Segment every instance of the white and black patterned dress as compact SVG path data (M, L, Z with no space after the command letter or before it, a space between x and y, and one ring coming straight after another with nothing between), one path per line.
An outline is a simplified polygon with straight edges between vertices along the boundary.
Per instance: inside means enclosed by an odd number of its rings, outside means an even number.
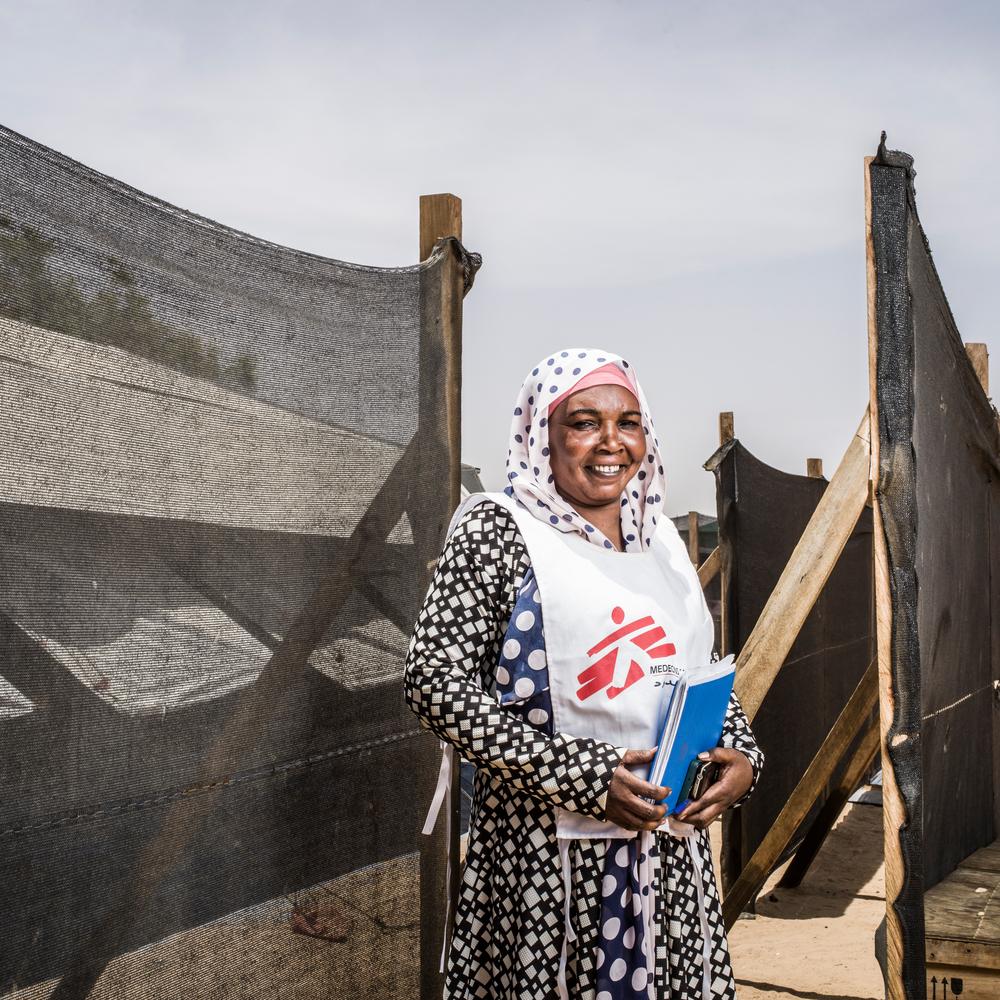
M541 613L527 551L512 515L488 502L468 512L455 529L441 557L413 634L405 671L405 698L424 724L477 766L469 837L446 979L446 1000L555 1000L564 930L564 897L554 806L604 819L607 790L623 751L603 742L552 732L544 661ZM576 937L568 945L567 986L574 1000L609 1000L645 994L629 982L631 970L646 978L637 940L629 929L637 841L573 840L571 918ZM657 837L655 990L658 1000L700 1000L702 993L702 936L692 862L682 841L664 834ZM704 872L705 905L712 934L711 997L735 1000L735 988L714 874L709 863ZM763 759L734 695L725 723L721 745L737 748L751 760L755 785ZM697 833L702 858L711 858L708 832Z

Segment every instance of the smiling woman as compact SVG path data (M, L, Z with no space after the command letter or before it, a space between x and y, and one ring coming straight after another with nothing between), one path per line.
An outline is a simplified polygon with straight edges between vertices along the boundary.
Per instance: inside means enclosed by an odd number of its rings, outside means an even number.
M601 384L572 390L556 401L549 427L551 466L559 493L590 523L600 528L619 551L624 547L619 514L621 496L629 480L638 473L646 451L639 404L631 390L619 384Z
M679 675L712 659L713 625L686 549L663 509L665 491L659 445L643 393L628 362L604 351L573 349L552 354L529 373L513 411L505 493L472 495L456 513L411 643L406 670L406 699L425 725L478 766L467 854L450 948L445 996L458 1000L656 1000L733 1000L736 995L705 827L725 809L749 795L763 760L738 703L731 700L719 748L705 748L720 766L719 780L679 816L667 818L660 802L668 791L644 781L670 693Z

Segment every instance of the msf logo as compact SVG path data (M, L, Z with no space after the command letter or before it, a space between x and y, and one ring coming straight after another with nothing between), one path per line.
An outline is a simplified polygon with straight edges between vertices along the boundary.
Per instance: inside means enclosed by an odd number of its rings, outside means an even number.
M666 641L666 632L648 616L623 624L626 615L621 607L615 607L611 613L611 619L618 627L588 650L588 656L599 658L578 675L579 688L576 697L582 702L606 688L608 698L613 699L646 675L642 663L671 656L676 652L675 644Z

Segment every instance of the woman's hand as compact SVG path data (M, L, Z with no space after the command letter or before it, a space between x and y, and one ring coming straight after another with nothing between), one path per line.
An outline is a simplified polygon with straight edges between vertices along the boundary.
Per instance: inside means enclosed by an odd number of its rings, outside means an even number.
M629 765L648 764L654 759L656 748L646 750L627 750L613 775L607 795L606 819L626 829L637 831L652 831L659 827L665 816L665 806L649 803L646 798L661 800L669 794L671 789L651 784L639 778L628 769Z
M751 785L753 777L752 767L747 757L739 751L731 748L717 747L706 755L699 755L699 759L709 759L721 765L718 778L699 799L693 801L676 817L682 821L688 823L699 829L704 829L736 801L744 795Z

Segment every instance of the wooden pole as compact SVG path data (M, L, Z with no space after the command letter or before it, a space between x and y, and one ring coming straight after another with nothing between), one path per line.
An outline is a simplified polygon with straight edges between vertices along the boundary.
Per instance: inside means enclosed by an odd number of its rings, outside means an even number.
M965 349L985 394L989 398L989 364L988 349L986 343L966 343Z
M420 218L419 257L421 261L426 260L430 255L436 242L440 239L448 237L462 238L462 203L460 198L452 194L445 193L421 196L419 202Z
M700 550L699 543L699 520L697 511L689 511L688 518L688 543L689 557L694 565L698 567Z
M850 537L868 497L870 453L869 416L867 410L836 472L818 504L737 660L736 691L748 718L753 718Z
M720 447L734 438L734 415L732 411L724 411L719 413L719 435Z
M878 685L877 663L873 660L800 780L768 832L727 893L723 903L725 928L730 928L747 904L758 892L834 772L838 763L853 739L866 723L875 708ZM871 729L872 754L877 743L877 732Z
M719 652L721 656L727 655L728 646L729 614L728 610L729 602L729 572L726 565L720 565L720 647ZM724 411L719 413L719 442L721 447L733 440L735 436L734 421L734 413L730 411Z
M807 475L811 478L823 478L823 462L821 458L807 458Z
M461 500L461 384L463 276L461 262L451 253L440 269L440 278L427 276L421 288L421 392L419 438L427 466L423 478L425 487L430 489L427 477L439 476L442 459L447 468L446 495L420 533L426 537L414 540L423 551L420 558L432 568L432 558L439 553L448 519ZM443 941L450 936L458 894L458 861L460 849L460 788L458 757L452 772L451 810L442 810L434 833L420 839L420 889L421 927L420 950L422 1000L441 997L445 983L439 965ZM428 260L438 239L462 236L462 199L447 193L419 197L419 254L421 261ZM450 883L447 895L449 919L445 926L446 883ZM446 857L452 859L449 879ZM422 795L433 789L420 789Z
M908 821L907 812L887 749L887 743L895 712L895 694L891 659L893 620L887 546L878 496L880 445L878 432L871 435L870 479L873 484L873 540L876 612L877 656L879 677L880 733L883 780L883 806L886 918L886 1000L906 1000L903 979L903 933L894 905L904 884L905 866L899 834ZM866 243L867 297L871 427L879 427L877 384L877 315L876 302L877 280L872 230L871 185L872 156L864 160Z

